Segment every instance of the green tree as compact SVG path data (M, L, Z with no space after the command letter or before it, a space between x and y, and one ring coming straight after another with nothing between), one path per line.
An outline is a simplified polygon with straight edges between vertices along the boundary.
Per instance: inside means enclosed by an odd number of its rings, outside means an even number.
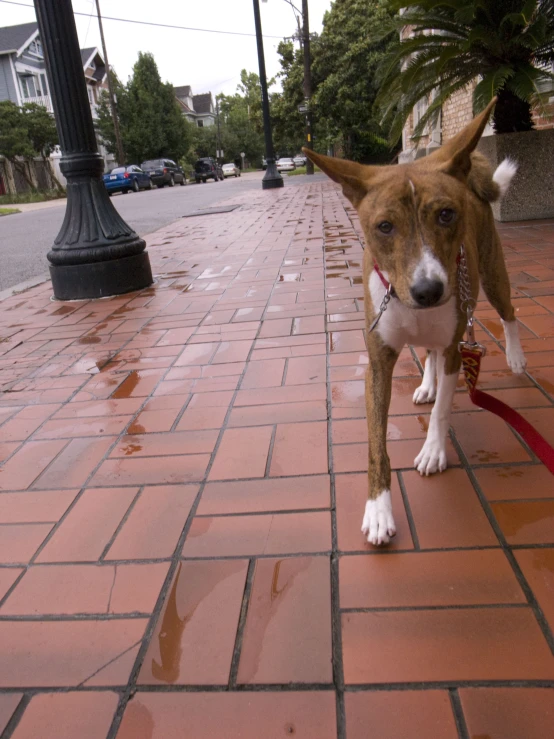
M133 68L133 74L126 86L116 83L117 106L123 147L127 162L140 164L143 160L165 157L169 157L177 161L186 155L192 142L192 134L175 98L174 90L171 84L162 82L153 56L148 53L139 53L139 57ZM116 146L113 123L107 94L102 94L99 106L99 131L109 151L115 154Z
M336 0L324 18L322 35L314 50L313 70L317 87L315 99L317 119L323 124L323 135L338 139L347 158L360 161L373 162L387 162L394 156L385 140L387 133L380 125L374 105L378 90L375 79L377 70L382 62L391 40L373 39L376 33L389 19L391 14L383 0Z
M370 40L391 15L385 5L385 0L336 0L324 17L322 33L311 40L312 64L312 107L314 138L314 148L321 153L331 149L341 151L347 158L367 162L389 162L394 154L386 140L386 131L381 128L374 104L378 89L375 80L376 71L390 43L389 39ZM280 58L282 91L272 96L272 113L278 146L293 154L304 142L305 116L298 112L298 105L303 102L303 52L288 42L282 42L278 48Z
M31 189L35 189L35 186L29 175L26 160L34 157L40 154L44 156L42 148L46 138L52 147L58 136L49 136L53 120L43 107L42 109L50 121L45 121L44 116L35 110L41 106L27 106L23 109L10 101L1 101L0 106L0 155L4 156L23 177Z
M414 132L419 135L429 121L434 119L444 102L457 91L479 79L473 94L474 113L481 111L495 94L499 97L493 116L493 126L497 133L529 130L533 127L531 107L542 105L546 96L551 95L554 76L547 68L554 60L554 3L549 0L425 0L390 0L391 11L405 9L403 14L391 18L383 27L380 38L391 32L395 40L380 71L381 88L378 99L385 120L390 126L392 140L397 140L414 105L422 98L427 98L431 103ZM405 26L410 26L414 37L400 40L399 31Z
M55 184L57 189L61 191L64 189L56 177L49 158L56 145L59 143L59 139L54 119L52 115L47 111L45 107L34 103L27 103L22 106L22 112L27 129L30 142L35 154L41 156L45 166L48 170L51 178Z

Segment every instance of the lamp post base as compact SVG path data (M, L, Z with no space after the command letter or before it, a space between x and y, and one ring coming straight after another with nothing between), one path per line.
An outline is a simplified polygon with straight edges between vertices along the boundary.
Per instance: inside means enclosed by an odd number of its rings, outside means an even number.
M103 261L66 265L50 265L50 272L54 295L59 300L79 300L94 299L127 293L145 288L152 284L153 280L147 251L130 256Z
M282 187L284 186L284 181L282 176L277 169L275 162L270 162L268 159L268 165L264 176L262 180L262 189L270 189Z

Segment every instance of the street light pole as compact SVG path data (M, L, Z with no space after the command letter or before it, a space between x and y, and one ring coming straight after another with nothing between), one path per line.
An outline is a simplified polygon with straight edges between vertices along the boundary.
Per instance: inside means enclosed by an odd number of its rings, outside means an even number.
M116 143L118 163L121 167L125 165L125 158L120 131L118 117L115 104L115 97L111 72L107 52L103 30L103 26L100 9L99 0L96 0L97 13L103 53L107 71L108 91L112 116L114 124L114 130Z
M305 147L310 150L313 149L312 130L311 95L312 94L311 83L311 67L310 44L308 7L308 0L302 0L303 32L304 79L304 96L307 107L306 116L306 140ZM314 175L314 163L308 158L306 164L306 175Z
M67 180L67 203L64 221L48 257L54 294L59 300L80 300L117 295L147 287L153 280L145 243L120 216L113 206L102 180L103 161L98 151L90 106L87 93L71 0L34 0L40 36L45 54L46 67L62 154L61 169Z
M278 171L275 162L275 155L273 145L266 74L260 13L259 0L253 0L255 24L261 89L262 95L262 107L267 168L262 181L262 188L267 189L283 187L284 183L282 176Z

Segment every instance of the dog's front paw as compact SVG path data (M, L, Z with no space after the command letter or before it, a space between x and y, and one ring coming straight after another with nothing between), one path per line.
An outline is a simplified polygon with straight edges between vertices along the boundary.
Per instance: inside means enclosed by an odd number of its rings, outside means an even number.
M364 516L361 530L369 543L379 546L389 543L390 539L396 535L396 529L392 513L392 506L390 490L386 489L380 493L376 499L369 499L366 504Z
M432 386L423 383L414 391L413 398L413 403L418 404L429 403L434 401L436 396L436 388L434 385Z
M422 475L429 475L438 471L442 472L446 469L447 465L446 445L436 440L427 439L415 460L414 464L418 472Z
M509 367L514 374L522 374L525 370L527 365L527 361L522 349L519 345L518 347L507 350L506 357L507 363Z

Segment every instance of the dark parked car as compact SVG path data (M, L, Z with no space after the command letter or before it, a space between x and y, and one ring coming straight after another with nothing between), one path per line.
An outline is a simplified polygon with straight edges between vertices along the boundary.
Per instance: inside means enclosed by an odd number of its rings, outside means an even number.
M131 165L124 167L117 167L113 169L108 173L103 175L103 180L110 196L114 192L120 191L125 194L131 190L137 192L141 189L152 189L153 186L149 175L136 165Z
M196 183L202 182L204 183L211 178L216 182L224 179L222 168L212 157L205 157L196 161L195 166L194 177Z
M174 161L167 159L155 159L143 162L141 166L144 171L148 173L154 183L158 188L162 188L166 185L172 187L177 183L184 185L186 184L186 177L181 167L177 165Z

